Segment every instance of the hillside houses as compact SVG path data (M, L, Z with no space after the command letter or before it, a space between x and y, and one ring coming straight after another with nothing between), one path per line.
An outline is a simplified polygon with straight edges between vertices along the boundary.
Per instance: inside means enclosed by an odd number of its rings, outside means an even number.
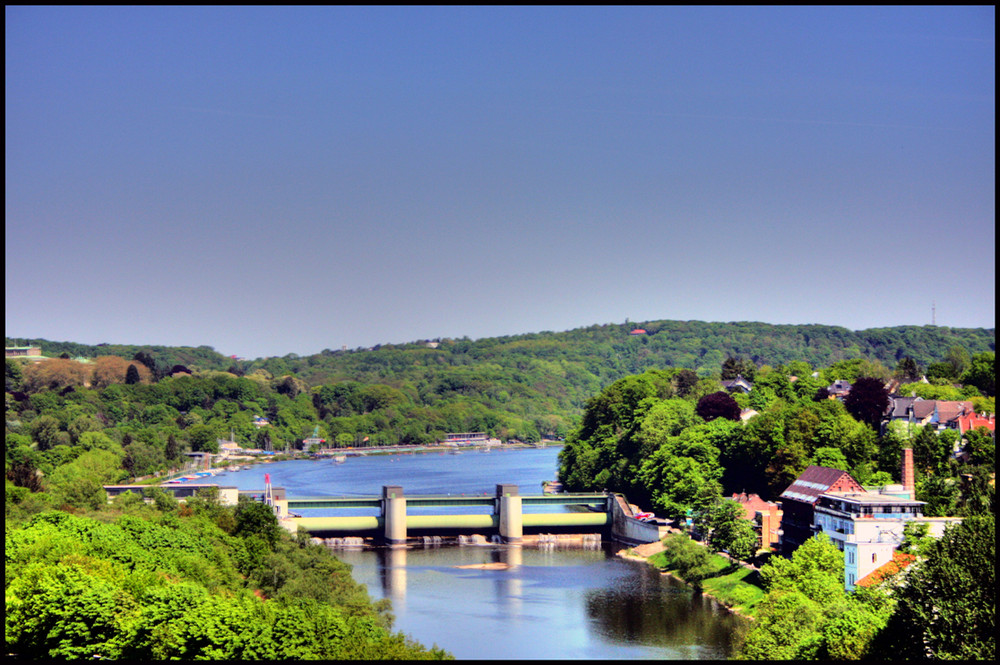
M969 430L979 426L987 427L990 431L994 431L995 416L991 414L977 414L971 401L926 400L919 397L894 396L890 397L890 404L883 422L902 421L917 426L935 425L938 430L955 429L964 435Z
M927 524L929 536L940 537L948 525L961 521L958 517L924 517L922 511L923 501L915 500L912 450L904 449L902 463L903 485L889 485L874 491L864 488L845 471L810 465L780 496L782 507L780 551L787 557L808 538L824 532L845 555L844 587L850 591L862 580L870 583L872 573L893 562L899 564L896 549L903 542L905 525L912 522Z

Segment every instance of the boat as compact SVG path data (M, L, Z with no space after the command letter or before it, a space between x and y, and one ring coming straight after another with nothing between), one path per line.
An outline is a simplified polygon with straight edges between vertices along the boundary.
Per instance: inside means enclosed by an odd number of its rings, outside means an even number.
M341 464L345 462L346 460L346 456L344 455L338 455L334 456L333 461L337 464Z

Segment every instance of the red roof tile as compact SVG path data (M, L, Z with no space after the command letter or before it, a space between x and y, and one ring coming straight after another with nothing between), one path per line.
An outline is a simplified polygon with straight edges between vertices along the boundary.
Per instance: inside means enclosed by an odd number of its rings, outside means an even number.
M911 554L897 551L893 553L893 559L870 573L857 582L856 586L868 587L877 585L900 572L911 564L916 560L916 556Z

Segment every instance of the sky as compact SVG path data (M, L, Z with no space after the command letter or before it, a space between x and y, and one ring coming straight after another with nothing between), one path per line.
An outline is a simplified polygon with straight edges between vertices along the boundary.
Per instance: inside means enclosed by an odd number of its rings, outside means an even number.
M5 15L5 335L94 344L204 345L248 359L441 338L479 338L661 319L839 325L854 330L905 324L995 328L995 8L987 7L686 8L682 7L180 7L7 7Z

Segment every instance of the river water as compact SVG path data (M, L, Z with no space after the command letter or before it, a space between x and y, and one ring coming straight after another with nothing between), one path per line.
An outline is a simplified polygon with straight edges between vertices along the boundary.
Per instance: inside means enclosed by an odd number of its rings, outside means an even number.
M660 575L653 568L613 556L619 545L606 544L592 548L508 547L502 545L415 547L404 549L377 548L336 551L337 556L352 566L354 579L366 585L373 599L390 598L395 616L394 627L426 645L436 644L462 659L717 659L729 657L740 619L676 581ZM285 487L289 497L379 495L383 485L402 485L405 494L494 494L496 483L517 483L522 494L540 494L542 481L555 479L558 446L536 449L495 449L487 453L467 449L461 454L433 453L354 457L339 465L329 460L277 462L217 476L215 482L244 489L263 489L265 471L270 474L273 487ZM484 568L468 567L497 563L508 565Z

